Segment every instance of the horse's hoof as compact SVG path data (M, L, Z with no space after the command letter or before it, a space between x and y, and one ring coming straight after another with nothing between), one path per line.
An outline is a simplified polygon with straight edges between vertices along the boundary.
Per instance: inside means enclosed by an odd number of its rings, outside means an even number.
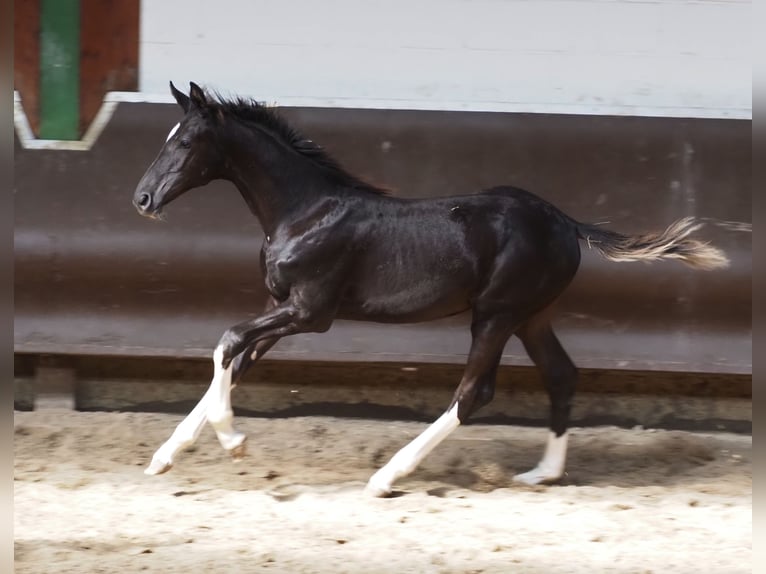
M232 458L233 462L240 462L245 458L246 454L246 438L244 438L240 444L229 450L229 452Z
M374 484L371 480L367 484L364 490L365 495L368 496L378 498L384 498L390 496L391 492L391 488L386 486Z
M149 475L159 475L164 473L168 471L172 468L173 464L170 462L165 462L157 459L153 459L149 466L144 470L144 474Z
M514 482L530 486L554 483L560 479L560 476L552 476L538 470L539 469L534 469L525 473L515 475L513 478Z

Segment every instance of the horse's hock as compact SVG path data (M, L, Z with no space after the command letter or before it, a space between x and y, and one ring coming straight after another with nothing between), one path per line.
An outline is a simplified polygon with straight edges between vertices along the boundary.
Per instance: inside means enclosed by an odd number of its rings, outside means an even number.
M739 224L751 219L751 126L749 121L581 116L375 110L285 109L282 113L305 133L325 146L351 170L402 195L425 197L458 194L498 184L519 185L544 197L580 221L609 221L611 227L627 233L662 229L673 220L689 215L715 219L698 235L726 251L733 264L726 270L702 274L672 263L613 265L584 248L581 270L560 303L556 326L565 347L583 373L572 422L750 429L751 380L751 235ZM167 222L153 225L137 216L130 200L136 184L179 116L176 106L122 102L90 151L27 150L16 141L15 316L16 406L31 406L36 392L44 395L42 404L65 406L74 394L76 408L185 410L209 381L212 349L226 328L259 312L266 298L257 261L263 235L230 184L219 182L173 206ZM469 341L466 316L431 323L393 326L338 322L328 334L297 336L282 340L249 377L261 384L241 386L234 403L244 411L267 415L319 412L431 419L446 407L466 358ZM506 347L497 398L476 418L539 422L546 419L546 399L521 345L514 340ZM163 385L144 385L144 381L163 380Z

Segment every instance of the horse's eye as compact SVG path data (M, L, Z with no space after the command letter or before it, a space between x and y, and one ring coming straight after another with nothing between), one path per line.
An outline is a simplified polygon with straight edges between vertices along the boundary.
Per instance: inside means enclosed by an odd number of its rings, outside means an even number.
M190 148L191 144L190 140L187 138L182 138L180 141L180 143L181 147L186 148Z

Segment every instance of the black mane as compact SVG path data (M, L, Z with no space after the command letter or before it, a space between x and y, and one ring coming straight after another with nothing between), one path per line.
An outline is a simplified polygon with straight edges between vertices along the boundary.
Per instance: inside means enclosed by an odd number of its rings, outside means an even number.
M291 126L271 108L253 99L238 97L231 99L226 99L216 93L214 105L225 114L245 122L252 123L268 131L277 137L296 152L309 159L338 184L377 194L387 194L387 190L373 185L348 172L318 144L300 133Z

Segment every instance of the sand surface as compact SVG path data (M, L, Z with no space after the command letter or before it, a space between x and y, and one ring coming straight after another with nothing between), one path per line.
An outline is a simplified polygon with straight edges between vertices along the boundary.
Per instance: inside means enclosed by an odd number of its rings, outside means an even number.
M546 429L476 425L463 426L437 448L413 475L398 482L392 499L369 499L361 493L368 477L423 428L425 424L312 417L270 420L237 418L238 428L249 434L249 456L236 465L220 447L208 426L195 447L183 454L169 473L152 478L141 473L156 447L168 437L180 416L136 413L16 412L15 417L15 545L17 573L215 572L356 573L684 573L731 574L752 572L752 443L751 436L607 428L573 429L567 475L561 485L528 487L512 484L511 477L536 465L547 435Z

